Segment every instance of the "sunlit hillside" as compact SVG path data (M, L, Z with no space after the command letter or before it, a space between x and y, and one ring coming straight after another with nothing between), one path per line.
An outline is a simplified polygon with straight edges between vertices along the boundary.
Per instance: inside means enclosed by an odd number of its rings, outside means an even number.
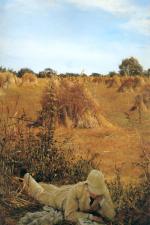
M58 104L70 104L67 106L73 108L73 104L79 104L72 101L74 98L77 103L79 99L81 107L81 110L89 106L93 110L95 106L97 111L96 113L99 117L99 125L95 125L92 127L76 126L71 122L74 118L67 116L65 119L65 123L58 124L55 134L58 141L66 144L66 147L71 149L75 161L82 156L85 159L92 157L95 153L97 155L95 162L106 174L109 179L112 176L114 172L115 165L122 168L122 172L125 179L133 178L133 174L139 173L138 172L137 168L133 166L133 162L137 162L142 151L141 147L143 142L148 142L150 133L150 111L147 105L147 110L141 109L141 117L140 119L138 109L132 112L129 117L128 113L135 103L135 97L143 91L150 82L148 78L141 78L137 77L133 78L127 77L123 78L117 77L101 77L97 78L89 77L65 78L55 77L53 78L38 78L35 84L30 81L25 83L25 79L7 88L1 88L1 94L0 98L1 102L1 110L9 110L11 116L17 119L23 114L26 115L28 123L36 121L38 117L38 113L41 109L41 100L45 89L49 82L55 86L55 91L60 93L58 97L63 103ZM91 112L88 111L84 116L82 115L78 124L87 123L91 120ZM87 98L80 96L84 94L88 96L88 103L83 103ZM126 88L122 91L119 89L126 84ZM37 132L38 127L33 128L33 132ZM79 97L75 97L75 91L80 92L76 94ZM82 89L86 90L82 93ZM66 157L70 157L68 154ZM68 124L66 125L66 120Z
M30 71L18 76L10 71L0 72L0 164L1 168L0 177L0 182L1 202L0 206L1 212L0 219L7 225L15 225L19 218L23 216L26 211L35 211L41 207L41 205L29 198L23 190L22 183L19 182L19 172L22 167L26 168L37 181L51 182L55 184L66 184L74 183L86 179L88 172L93 168L99 169L103 171L109 186L117 211L117 215L113 225L119 225L121 220L126 225L126 221L130 220L132 225L140 219L142 225L147 225L148 218L147 213L141 216L147 209L149 190L148 192L149 180L149 148L150 126L150 77L145 75L137 76L122 76L119 74L112 74L108 76L101 76L98 74L89 76L69 74L65 75L58 75L54 74L44 78L39 72L40 77ZM142 203L142 211L138 210ZM137 205L138 211L132 206ZM61 225L66 225L65 220ZM128 195L131 202L128 202Z

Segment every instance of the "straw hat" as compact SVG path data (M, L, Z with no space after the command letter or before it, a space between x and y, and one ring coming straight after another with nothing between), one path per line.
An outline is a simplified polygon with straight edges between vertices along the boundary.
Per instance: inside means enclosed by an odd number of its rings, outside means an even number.
M103 173L101 171L97 170L92 170L89 174L87 178L86 182L88 185L88 190L92 193L96 194L97 195L103 195L107 190L105 182Z

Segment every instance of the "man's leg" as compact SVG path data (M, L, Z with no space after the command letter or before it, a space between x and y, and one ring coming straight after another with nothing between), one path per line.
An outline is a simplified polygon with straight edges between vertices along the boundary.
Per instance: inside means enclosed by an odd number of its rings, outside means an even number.
M43 204L48 205L55 208L56 207L55 205L54 196L45 190L40 184L36 182L32 176L28 173L26 173L24 177L24 181L23 182L25 190L29 193L28 194L38 201Z

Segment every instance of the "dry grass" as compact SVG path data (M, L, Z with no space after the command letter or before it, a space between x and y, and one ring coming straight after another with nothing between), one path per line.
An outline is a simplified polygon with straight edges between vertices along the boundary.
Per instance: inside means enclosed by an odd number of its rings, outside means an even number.
M37 85L38 81L38 78L36 77L37 76L31 73L26 73L22 76L22 80L21 78L22 82L21 85L25 86L28 85L32 85L30 86L34 85Z
M115 225L148 225L149 221L149 206L150 202L149 195L150 194L149 189L150 176L149 171L149 156L146 152L148 146L143 146L143 153L139 162L135 165L142 168L141 174L140 178L136 179L136 182L124 183L122 180L123 172L122 165L120 168L116 167L114 171L115 176L113 180L109 181L108 184L116 209L117 214L115 220L112 224ZM5 184L7 185L11 183L11 189L5 191L2 195L0 207L1 207L1 220L2 224L7 225L14 225L18 222L19 218L29 211L32 212L41 209L41 206L31 199L25 195L22 191L22 186L18 179L16 179L11 175L8 181L5 176ZM67 180L68 183L74 183L83 180L85 180L90 169L94 167L94 158L89 158L91 159L85 160L81 159L72 167ZM73 224L66 221L62 221L59 225ZM59 185L63 182L59 180Z
M148 139L149 131L148 133L149 127L149 113L147 112L143 114L143 123L140 125L138 121L138 114L134 113L130 121L127 119L124 113L128 111L128 110L133 104L136 93L124 93L120 94L116 92L116 89L112 88L106 88L105 84L102 83L95 85L90 81L89 80L86 87L96 101L101 107L100 112L114 124L118 127L122 128L115 131L102 127L98 128L88 129L76 129L59 127L56 131L56 134L58 134L60 141L66 139L71 136L73 137L73 143L76 155L81 154L87 155L87 150L90 149L93 153L97 152L101 153L104 159L103 166L104 170L112 175L112 162L125 162L126 171L128 171L127 176L130 177L130 171L133 175L134 172L131 166L129 166L131 162L137 159L139 155L139 149L140 151L138 136L136 133L136 129L144 134L144 137ZM37 118L37 111L41 110L40 102L42 95L44 89L48 81L44 79L39 79L38 86L34 87L19 87L11 89L8 89L4 96L1 96L1 100L6 106L10 106L11 116L15 111L15 102L19 95L19 102L17 106L17 117L20 117L24 111L28 118L31 121ZM73 93L71 96L73 97ZM80 100L78 97L78 101Z
M144 78L142 77L138 77L139 76L135 77L124 77L126 78L122 79L122 83L120 87L118 88L118 92L122 92L129 91L133 92L134 91L140 89L144 86L145 82Z
M131 119L131 117L135 111L138 115L139 119L139 123L142 123L143 121L143 119L144 113L149 111L150 107L150 85L148 84L146 85L144 85L139 92L139 94L138 94L134 97L134 101L132 105L126 114L128 119Z
M57 114L58 122L59 125L64 125L65 127L80 128L91 128L104 127L113 128L113 125L104 118L101 114L100 106L99 106L90 93L84 86L84 85L79 82L74 82L63 80L60 83L57 79L53 84L55 91L57 100L56 102L56 106L58 110ZM43 97L42 105L46 105L48 97L46 91Z
M0 72L0 88L5 88L3 89L8 88L9 88L17 84L18 82L18 80L16 76L9 72Z
M111 78L109 78L105 80L105 84L106 84L108 88L119 88L121 85L121 78L118 76L114 76Z
M60 182L60 168L57 171L59 175L53 178L54 171L57 167L58 158L64 162L60 164L67 169L65 175L61 182L65 183L70 182L69 177L72 172L74 175L74 182L85 178L86 173L93 164L98 168L102 169L106 175L107 180L111 180L115 173L113 169L115 165L122 167L121 180L130 183L133 178L135 182L141 173L139 168L132 166L136 161L141 162L140 159L141 142L139 137L143 136L144 142L149 143L150 127L149 109L144 113L141 125L138 120L138 114L135 112L130 120L126 118L125 114L132 105L135 97L140 89L138 88L131 92L124 92L121 94L115 91L117 87L107 88L104 81L105 77L102 82L93 82L91 78L84 78L81 82L80 78L70 78L70 82L66 78L55 81L60 98L59 99L60 104L64 107L68 115L74 116L75 111L71 104L77 104L77 115L82 115L85 106L92 108L93 111L99 112L110 121L118 127L117 129L112 129L102 126L98 128L88 129L83 129L61 126L56 129L57 148L59 152L54 159L54 168L52 168L52 179L56 182ZM41 149L41 138L36 134L40 133L40 128L30 128L26 126L29 122L37 118L37 111L41 111L41 105L40 103L43 92L48 82L46 79L39 79L37 87L14 87L4 90L4 95L0 96L1 107L0 110L1 115L0 126L0 143L1 153L4 158L1 157L1 176L0 183L1 198L6 204L1 206L1 221L5 221L4 224L10 225L14 225L16 220L27 210L30 203L32 211L34 207L31 203L32 201L23 194L18 194L21 189L21 183L14 178L18 169L18 160L28 167L30 172L38 178L37 173L37 163L40 156L39 151ZM146 218L140 207L141 204L146 213L147 195L148 191L144 183L136 186L132 185L124 187L124 191L120 194L120 189L124 183L118 184L116 180L111 187L115 202L119 208L117 219L114 224L121 225L132 224L148 225L140 219ZM145 91L141 93L149 93L149 89L142 87ZM82 82L86 80L86 89L84 89ZM31 158L34 162L34 167L31 168ZM127 201L127 196L130 196L131 202ZM71 168L67 161L71 162ZM133 207L135 204L138 211ZM67 108L69 105L71 112Z

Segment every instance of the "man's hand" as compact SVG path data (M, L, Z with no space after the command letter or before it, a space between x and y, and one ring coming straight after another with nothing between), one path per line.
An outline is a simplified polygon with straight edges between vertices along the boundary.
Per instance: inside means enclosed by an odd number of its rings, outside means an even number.
M102 218L96 216L92 216L92 219L91 220L95 222L102 222L103 223L104 222Z
M104 199L104 196L102 195L99 196L98 197L97 195L96 200L100 202L101 201Z
M100 208L100 204L102 200L103 202L104 196L102 195L97 197L96 197L92 205L91 206L91 210L96 211L100 209L99 206Z

